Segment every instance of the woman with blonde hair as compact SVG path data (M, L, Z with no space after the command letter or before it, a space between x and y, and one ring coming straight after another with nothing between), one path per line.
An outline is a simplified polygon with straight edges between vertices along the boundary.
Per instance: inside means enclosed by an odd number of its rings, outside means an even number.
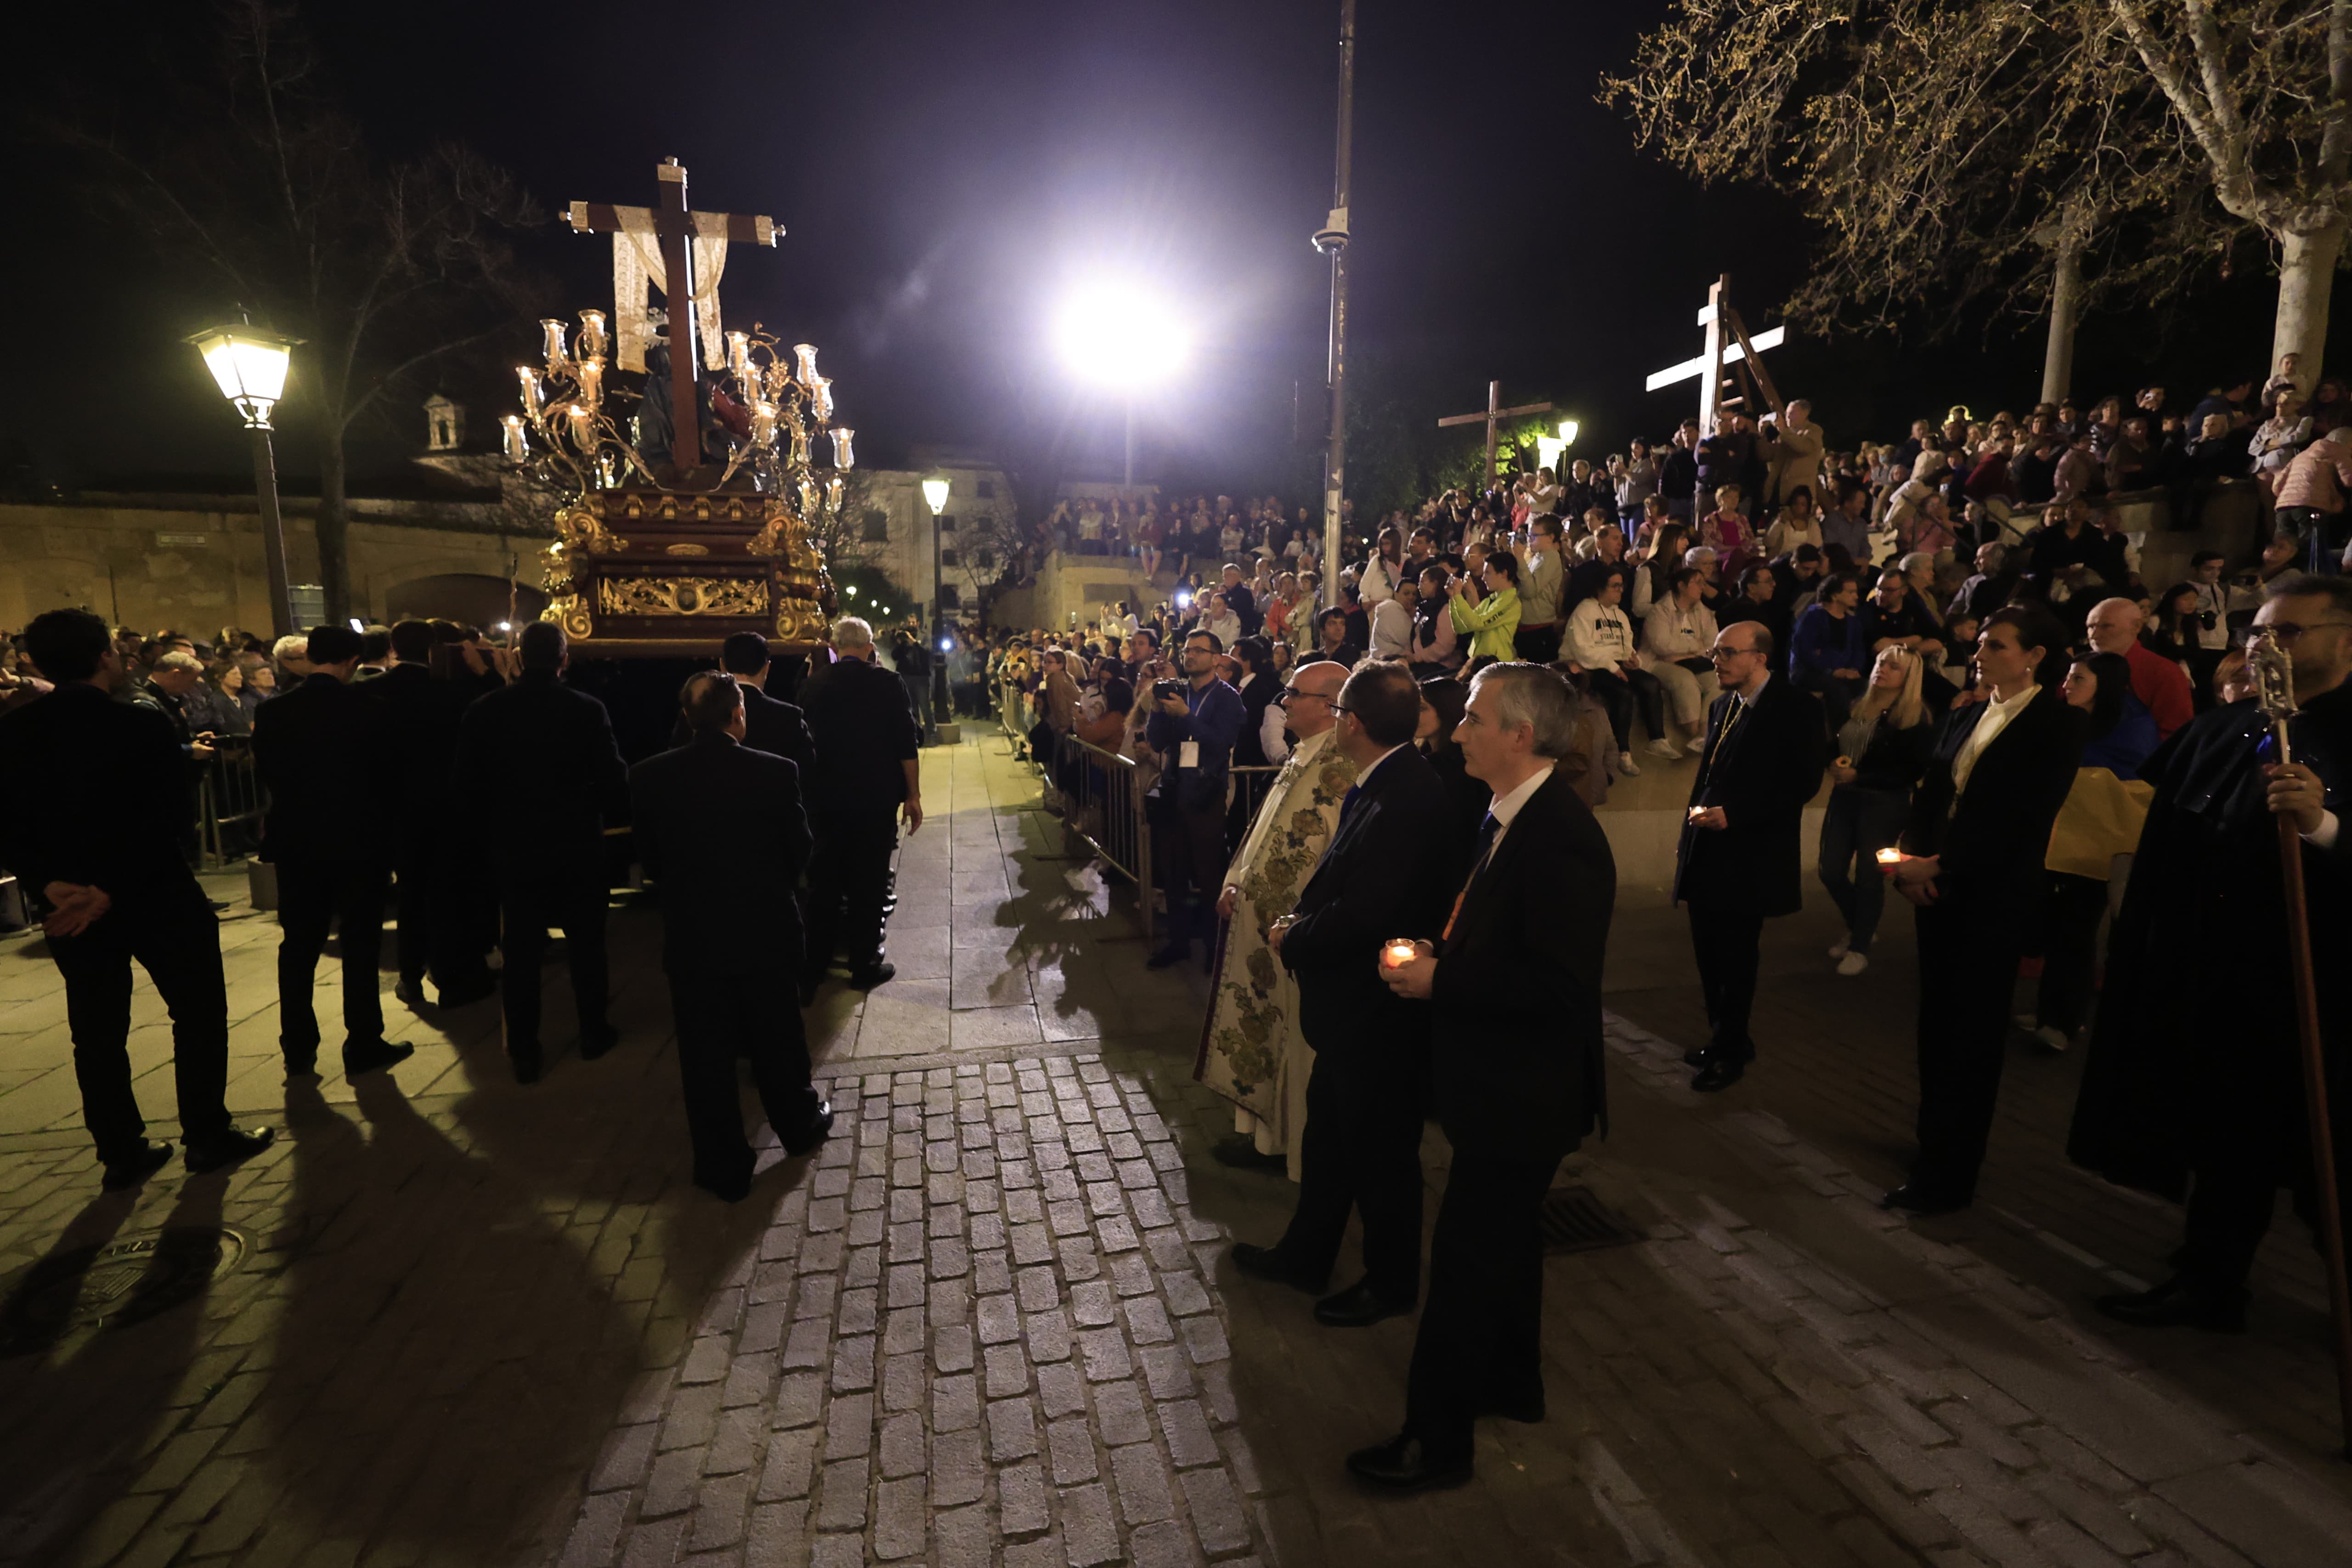
M1922 689L1924 668L1918 656L1897 645L1879 653L1865 689L1837 734L1838 754L1831 768L1832 784L1821 834L1816 872L1846 921L1847 935L1829 949L1841 976L1863 973L1885 903L1885 878L1877 867L1876 852L1897 843L1907 816L1912 791L1928 766L1936 731Z

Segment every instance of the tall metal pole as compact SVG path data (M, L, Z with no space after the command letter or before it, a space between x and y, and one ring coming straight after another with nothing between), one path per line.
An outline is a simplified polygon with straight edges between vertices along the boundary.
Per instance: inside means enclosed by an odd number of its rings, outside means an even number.
M1317 247L1330 257L1332 272L1328 364L1330 418L1326 466L1323 568L1326 606L1340 605L1341 512L1345 477L1346 419L1345 362L1347 321L1347 267L1352 129L1352 90L1356 33L1356 0L1341 0L1334 206L1325 228L1316 236Z
M289 584L273 452L267 423L249 422L260 523L262 532L274 638L293 633Z

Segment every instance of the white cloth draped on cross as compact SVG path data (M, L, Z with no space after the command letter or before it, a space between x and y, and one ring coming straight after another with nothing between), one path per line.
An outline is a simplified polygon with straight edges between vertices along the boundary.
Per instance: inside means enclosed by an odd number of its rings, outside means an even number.
M667 299L670 293L653 208L615 206L612 210L620 225L613 235L615 312L614 323L616 368L642 373L652 335L646 315L648 282ZM690 213L697 233L691 241L694 305L706 368L716 371L725 366L725 344L720 324L719 289L728 254L730 214ZM584 215L573 226L584 227Z

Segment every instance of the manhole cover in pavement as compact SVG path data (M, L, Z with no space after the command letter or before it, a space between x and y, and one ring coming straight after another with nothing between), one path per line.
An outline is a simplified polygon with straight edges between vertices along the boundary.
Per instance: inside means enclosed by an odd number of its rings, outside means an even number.
M1599 1200L1589 1189L1573 1185L1549 1193L1540 1211L1540 1226L1546 1252L1555 1254L1571 1253L1633 1243L1646 1238L1644 1233Z
M228 1226L180 1227L55 1254L6 1277L0 1299L0 1357L38 1353L80 1330L128 1327L201 1297L216 1279L235 1271L251 1249L248 1237Z

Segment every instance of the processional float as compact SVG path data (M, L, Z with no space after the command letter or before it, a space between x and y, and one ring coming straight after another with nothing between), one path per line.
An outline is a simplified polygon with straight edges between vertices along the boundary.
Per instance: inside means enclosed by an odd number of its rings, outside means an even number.
M814 345L782 346L763 330L723 331L717 289L730 243L772 247L781 231L770 218L688 209L686 172L673 158L657 167L662 204L651 209L573 202L567 216L574 231L612 236L615 310L582 310L577 332L562 319L543 320L542 363L517 366L521 409L502 420L505 458L563 497L553 514L555 539L544 552L549 603L541 618L561 624L578 655L605 658L706 656L729 634L755 630L797 652L824 641L835 599L817 539L840 517L855 432L836 424L830 380L818 374ZM644 373L645 385L629 414L630 392L606 381L611 371ZM648 284L665 296L667 315L649 310ZM812 450L823 437L830 465L820 469Z

